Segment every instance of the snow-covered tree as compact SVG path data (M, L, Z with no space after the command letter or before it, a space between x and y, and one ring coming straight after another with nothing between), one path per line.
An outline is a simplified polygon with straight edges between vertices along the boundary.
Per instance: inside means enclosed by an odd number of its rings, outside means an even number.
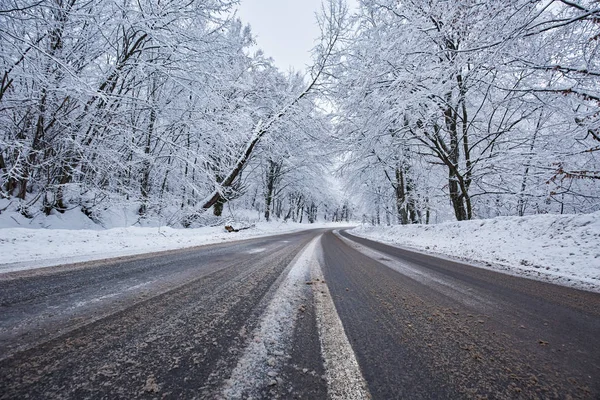
M513 0L501 3L492 1L425 1L363 0L355 18L356 32L348 41L346 52L331 80L331 94L339 108L338 138L353 177L370 184L370 195L365 196L379 210L382 196L393 201L396 217L400 223L422 222L429 210L443 211L449 202L454 217L459 220L503 214L564 211L565 201L572 207L569 211L588 211L598 207L598 163L595 157L598 124L598 9L592 2L540 1ZM439 192L444 191L448 200L440 202Z

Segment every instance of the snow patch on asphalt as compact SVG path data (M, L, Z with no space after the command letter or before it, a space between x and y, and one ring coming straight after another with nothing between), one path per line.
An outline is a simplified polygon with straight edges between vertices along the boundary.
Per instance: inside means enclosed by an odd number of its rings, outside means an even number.
M77 302L70 308L79 308L85 306L89 304L101 302L107 299L116 297L121 296L126 293L134 291L150 285L157 281L147 281L149 282L144 282L136 285L130 286L124 289L120 288L117 288L117 291L104 295Z
M356 357L347 337L322 272L319 261L322 257L314 257L311 263L311 276L314 282L312 286L314 295L317 324L321 346L321 351L325 365L325 374L327 382L329 399L338 400L354 400L371 399L366 382L360 370ZM320 243L317 249L319 255L323 255Z
M279 370L289 356L288 351L289 343L293 335L294 327L300 307L306 300L306 283L310 278L310 265L312 261L316 245L320 239L319 235L305 247L296 259L281 285L277 290L262 317L260 325L254 333L252 339L232 373L223 391L223 396L228 399L245 399L258 395L262 389L283 383L279 377Z
M537 215L521 217L499 217L491 219L454 222L431 225L412 225L385 227L362 226L352 230L351 234L369 239L415 249L437 255L446 255L461 260L476 262L476 266L511 274L592 291L600 292L600 211L591 214L575 215Z
M265 248L255 248L257 249L252 249L246 252L249 254L255 254L263 252L267 249Z

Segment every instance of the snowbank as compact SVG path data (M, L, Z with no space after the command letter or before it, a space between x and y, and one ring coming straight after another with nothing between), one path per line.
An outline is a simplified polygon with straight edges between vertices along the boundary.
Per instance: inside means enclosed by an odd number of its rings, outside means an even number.
M540 215L521 217L500 217L492 219L445 223L434 225L418 225L383 227L362 226L350 231L354 235L437 254L443 254L464 260L473 261L483 267L532 278L594 291L600 291L600 212L590 214L578 215Z
M206 244L246 239L330 226L341 228L341 224L323 223L307 224L270 222L255 223L255 227L235 233L227 233L223 226L192 229L175 229L167 227L130 227L101 230L97 229L46 229L6 228L0 229L0 273L28 269L132 255L191 247Z

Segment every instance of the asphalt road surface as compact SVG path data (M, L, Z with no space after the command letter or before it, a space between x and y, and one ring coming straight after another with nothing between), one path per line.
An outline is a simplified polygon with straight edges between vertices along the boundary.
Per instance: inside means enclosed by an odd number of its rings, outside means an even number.
M311 399L481 399L600 399L600 295L501 274L328 230L316 230L142 256L0 274L0 399L102 398L107 399L149 398L222 399L300 398Z

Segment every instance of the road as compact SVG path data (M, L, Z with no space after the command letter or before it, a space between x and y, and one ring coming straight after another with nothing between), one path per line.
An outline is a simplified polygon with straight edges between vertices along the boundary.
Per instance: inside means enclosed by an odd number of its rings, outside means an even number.
M600 398L600 295L502 274L354 237L344 231L314 230L303 232L119 259L40 269L0 275L0 399L89 398L191 398L420 399L492 398L497 399Z

